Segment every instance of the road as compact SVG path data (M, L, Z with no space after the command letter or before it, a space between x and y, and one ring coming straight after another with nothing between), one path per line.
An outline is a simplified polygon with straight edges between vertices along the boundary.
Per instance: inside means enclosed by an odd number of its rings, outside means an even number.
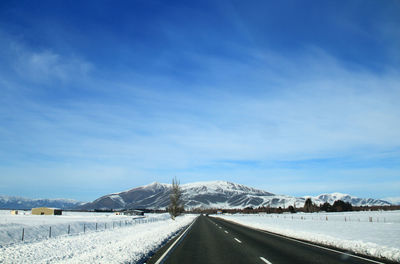
M166 257L162 259L161 263L185 264L189 263L193 264L198 263L249 263L272 264L287 263L294 264L299 263L310 264L314 263L331 264L351 263L360 264L383 263L336 251L269 233L249 228L219 219L204 216L200 216L187 232L184 237L179 240Z

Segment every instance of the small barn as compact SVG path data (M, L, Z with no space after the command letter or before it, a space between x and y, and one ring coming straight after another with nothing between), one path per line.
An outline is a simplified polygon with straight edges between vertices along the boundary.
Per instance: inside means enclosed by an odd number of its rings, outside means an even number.
M122 213L125 215L139 215L143 216L144 215L144 211L140 210L127 210Z
M41 207L37 208L32 208L32 212L31 210L32 215L62 215L62 211L61 209L53 208L44 207Z

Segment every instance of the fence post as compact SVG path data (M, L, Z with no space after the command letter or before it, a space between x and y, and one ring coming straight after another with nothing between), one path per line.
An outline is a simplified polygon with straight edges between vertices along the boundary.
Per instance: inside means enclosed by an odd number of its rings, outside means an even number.
M121 225L122 220L121 222L120 220L120 228L122 224Z
M98 223L96 221L96 227L95 228L97 232Z
M68 236L70 233L70 225L68 225Z
M22 228L22 241L24 241L24 228Z
M369 217L369 222L372 222L372 217Z
M49 228L49 238L51 238L51 225Z
M105 229L107 229L107 226L105 222Z
M84 223L84 234L86 230L86 225Z

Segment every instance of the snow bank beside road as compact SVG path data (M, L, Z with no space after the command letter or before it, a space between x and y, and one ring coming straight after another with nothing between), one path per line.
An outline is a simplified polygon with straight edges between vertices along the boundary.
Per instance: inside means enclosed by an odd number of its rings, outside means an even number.
M217 217L248 226L295 238L352 251L357 253L390 260L400 262L400 225L399 221L385 222L363 222L336 221L321 221L319 214L296 214L293 220L290 215L223 215ZM393 218L395 214L391 213L387 218ZM355 213L351 213L351 217L356 217ZM400 217L400 212L397 212L397 216ZM303 219L297 217L301 215Z
M196 217L192 215L185 215L178 218L174 221L170 219L156 222L152 222L111 230L89 233L73 236L62 236L31 243L22 243L6 246L0 248L0 263L117 263L136 262L147 256L150 252L158 248L163 242L192 221Z

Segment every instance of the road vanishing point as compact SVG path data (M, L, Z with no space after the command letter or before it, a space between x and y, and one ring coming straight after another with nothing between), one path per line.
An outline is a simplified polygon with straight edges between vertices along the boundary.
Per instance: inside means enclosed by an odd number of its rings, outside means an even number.
M328 264L335 264L350 263L358 264L387 263L348 253L293 239L264 231L251 228L240 225L217 218L211 217L207 217L202 215L197 218L182 234L159 250L146 264L188 264L205 263L210 264L215 263L250 264L248 263L271 264L311 264L315 263Z

